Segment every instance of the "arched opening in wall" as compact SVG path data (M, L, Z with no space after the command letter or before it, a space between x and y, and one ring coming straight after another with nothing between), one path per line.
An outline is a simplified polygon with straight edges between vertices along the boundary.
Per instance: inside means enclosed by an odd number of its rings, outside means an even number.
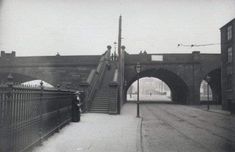
M189 99L190 97L189 88L185 82L180 76L173 72L169 70L161 68L160 69L156 69L152 68L154 69L149 69L141 71L139 75L139 76L136 75L138 74L133 75L133 77L129 80L126 81L125 88L125 95L127 100L127 92L130 86L139 78L151 77L159 79L165 83L168 87L171 93L170 92L171 101L178 104L189 104L190 100Z
M33 80L29 81L21 83L21 85L29 86L36 87L40 87L41 85L41 81L42 83L42 85L47 88L54 88L54 86L49 83L42 80Z
M200 90L200 98L201 104L206 104L208 100L209 102L209 104L218 105L220 105L222 103L221 100L221 71L218 67L218 69L213 70L207 74L204 78L204 80L202 80ZM209 93L208 91L209 88Z
M208 81L203 80L201 83L200 88L200 101L202 104L206 104L208 100L209 101L212 101L213 97L212 99L212 91L210 85L206 82Z
M139 100L145 102L153 102L155 101L168 103L166 102L172 102L171 97L171 91L167 84L161 80L157 78L151 77L146 77L139 79L139 99ZM126 97L127 101L137 101L137 97L138 91L137 82L138 80L135 80L130 86L127 91L127 95Z

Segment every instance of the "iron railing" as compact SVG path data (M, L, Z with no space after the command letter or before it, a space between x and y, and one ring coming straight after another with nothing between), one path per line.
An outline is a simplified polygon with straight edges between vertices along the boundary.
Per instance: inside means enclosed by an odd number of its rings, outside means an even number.
M22 152L27 150L31 148L35 145L39 143L45 138L57 131L63 126L71 121L71 116L72 102L74 99L74 95L72 92L55 89L44 88L41 83L41 87L33 87L14 86L10 83L7 85L1 85L0 88L0 152Z

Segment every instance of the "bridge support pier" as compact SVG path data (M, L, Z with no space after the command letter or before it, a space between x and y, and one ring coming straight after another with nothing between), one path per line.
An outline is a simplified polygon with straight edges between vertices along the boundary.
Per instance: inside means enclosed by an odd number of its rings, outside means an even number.
M194 85L195 86L190 86L189 91L188 99L187 100L187 104L192 105L199 105L200 103L200 86L196 86Z

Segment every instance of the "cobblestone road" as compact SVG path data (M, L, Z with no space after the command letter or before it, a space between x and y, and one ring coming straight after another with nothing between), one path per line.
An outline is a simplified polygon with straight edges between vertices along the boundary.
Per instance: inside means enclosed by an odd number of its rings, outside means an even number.
M142 132L144 152L235 152L235 117L230 115L226 115L212 112L208 112L203 110L191 107L179 105L165 104L141 104L141 114L143 118L142 127Z

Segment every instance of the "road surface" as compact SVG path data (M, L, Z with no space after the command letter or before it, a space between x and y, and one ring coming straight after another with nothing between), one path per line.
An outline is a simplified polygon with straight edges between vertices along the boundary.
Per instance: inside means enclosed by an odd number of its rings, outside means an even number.
M142 134L143 146L144 152L235 152L235 122L234 116L210 112L203 110L187 106L180 105L166 104L141 104L141 115L143 119L142 126Z
M151 95L148 95L140 94L139 99L145 101L171 101L171 98L169 96L163 95L153 95L155 94ZM131 95L133 96L127 95L127 100L130 101L137 101L137 95L135 94Z

